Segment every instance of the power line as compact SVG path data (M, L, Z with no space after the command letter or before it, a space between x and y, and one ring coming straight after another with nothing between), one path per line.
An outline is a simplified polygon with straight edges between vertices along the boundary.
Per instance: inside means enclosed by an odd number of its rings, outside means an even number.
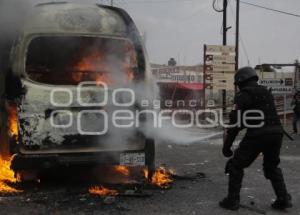
M119 4L120 2L121 4L134 3L151 3L149 4L156 3L162 3L179 2L190 2L195 0L154 0L149 1L145 0L141 1L143 0L137 1L139 0L125 1L117 0ZM300 15L298 14L293 13L276 9L271 8L264 6L252 3L251 3L244 1L240 1L242 4L251 6L267 10L292 16L300 18ZM214 11L215 10L222 13L223 9L218 9L215 7L217 0L213 0Z
M217 9L216 6L216 1L218 0L213 0L213 1L212 5L214 10L217 12L223 12L224 10L224 8L221 9Z
M167 3L174 2L178 3L183 2L188 2L197 1L195 0L150 0L152 1L145 0L138 0L126 1L117 0L118 4L128 4L135 3L133 4L140 3L147 3L151 4L160 3ZM259 5L256 4L243 1L240 1L242 4L251 6L267 10L279 13L296 17L300 18L300 15L298 14L293 13L276 9L270 8L265 6ZM224 10L222 9L217 9L215 5L216 5L217 0L213 0L213 4L214 10L218 12L222 12Z
M243 4L248 5L255 7L261 8L267 10L280 13L287 15L288 15L300 18L300 15L298 14L296 14L284 11L271 8L255 4L243 1L239 1Z
M175 2L178 3L183 2L187 2L198 1L196 0L157 0L145 1L139 0L141 1L136 0L130 1L126 1L118 0L118 4L128 4L135 3L133 4L140 3L147 3L151 4L155 3L153 4L158 3L168 3L173 2L171 3Z

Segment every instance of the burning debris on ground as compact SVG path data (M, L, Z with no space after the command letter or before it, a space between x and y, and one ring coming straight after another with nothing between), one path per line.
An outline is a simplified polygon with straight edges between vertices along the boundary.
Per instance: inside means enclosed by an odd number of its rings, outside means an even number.
M162 190L171 189L173 183L177 180L184 180L195 181L201 179L206 178L205 174L199 172L195 174L177 175L174 170L168 169L165 165L157 168L154 173L151 179L148 178L148 169L143 169L144 174L144 178L140 178L142 182L135 181L137 176L133 177L132 172L136 172L133 174L137 174L138 171L133 171L136 168L132 168L124 166L116 166L112 168L115 171L124 175L128 178L125 180L123 179L124 184L111 184L106 181L107 187L102 185L98 186L93 186L89 189L89 193L94 195L103 197L106 196L116 196L139 197L148 197L152 196L152 192L149 190L155 190L160 189ZM135 178L135 180L128 179L129 177Z
M169 188L173 182L172 176L174 173L174 171L170 169L168 169L163 166L162 166L160 167L159 167L155 170L153 176L152 174L152 178L149 178L149 181L151 185L160 187L161 188ZM144 170L145 178L148 179L149 175L148 175L149 173L147 169Z
M89 190L89 193L94 195L101 196L115 196L119 195L118 191L117 190L113 190L106 188L102 186L93 186L95 187L91 187Z
M97 186L93 186L89 189L89 193L100 196L125 196L146 197L152 194L143 190L156 189L169 189L173 183L173 179L172 177L173 171L166 168L162 166L157 168L154 173L151 179L148 178L148 170L144 168L139 168L123 166L119 166L112 167L112 171L110 176L106 173L102 179L106 184L110 184L110 187L114 188L109 188L102 185ZM118 182L114 179L118 176ZM98 176L98 180L102 180ZM117 182L119 184L113 184ZM124 177L119 177L120 175Z
M88 183L97 180L99 185L93 185L88 189L88 193L100 196L146 196L150 194L143 192L143 189L147 190L156 189L169 189L174 181L173 176L173 171L169 170L165 167L161 167L157 168L151 180L148 179L147 170L143 168L130 167L118 165L119 166L114 166L96 167L97 170L101 169L103 177L100 177L99 172L96 176L94 168L87 168L86 172L80 170L88 176L81 178L77 176L79 181L85 181ZM63 179L62 183L66 182L66 176L62 171L70 171L64 168L56 170L56 173L62 175L51 176L47 175L41 176L43 178L36 180L27 182L15 177L17 175L14 171L10 169L10 160L1 159L0 167L0 184L1 182L0 191L1 193L6 194L4 193L20 192L19 188L24 188L24 192L26 192L26 188L30 188L29 184L35 183L38 188L48 184L50 179L55 181ZM76 177L74 171L71 171L69 177ZM53 171L47 170L51 174L55 173ZM73 182L77 183L77 179Z
M11 159L5 159L0 156L0 193L5 194L21 192L21 191L17 189L12 186L13 185L17 182L18 182L17 178L15 178L15 174L13 170L10 169Z

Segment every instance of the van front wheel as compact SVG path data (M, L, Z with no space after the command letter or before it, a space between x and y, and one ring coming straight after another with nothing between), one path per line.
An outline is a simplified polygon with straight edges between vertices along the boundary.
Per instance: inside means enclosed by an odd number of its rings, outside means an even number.
M147 179L150 183L153 175L154 175L155 171L155 140L153 139L148 139L147 137L145 144L146 165L146 166L148 170L148 177Z

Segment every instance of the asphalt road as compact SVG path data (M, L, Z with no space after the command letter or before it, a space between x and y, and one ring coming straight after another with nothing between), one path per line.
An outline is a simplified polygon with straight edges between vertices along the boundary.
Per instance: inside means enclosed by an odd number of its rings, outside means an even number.
M170 189L165 190L157 189L144 189L152 195L149 197L137 197L119 196L109 199L90 195L87 191L89 185L84 182L70 182L66 180L38 184L26 185L23 187L24 191L18 194L0 194L0 214L116 214L193 214L213 215L220 214L260 214L260 212L242 208L237 212L228 212L218 207L218 201L222 199L226 194L227 186L227 177L224 173L224 167L226 160L221 153L221 140L217 138L187 145L173 144L169 142L162 141L157 144L157 165L163 164L170 168L175 169L177 175L184 176L191 176L191 178L182 179L176 179ZM283 214L275 211L270 208L270 203L275 197L269 182L264 179L261 163L263 158L259 157L255 163L245 171L245 178L241 195L243 204L251 208L258 208L266 212L266 214ZM300 134L293 143L285 139L282 151L282 164L288 188L293 198L294 207L287 212L290 214L300 214ZM197 173L204 173L206 177L197 177ZM50 174L56 174L55 171Z

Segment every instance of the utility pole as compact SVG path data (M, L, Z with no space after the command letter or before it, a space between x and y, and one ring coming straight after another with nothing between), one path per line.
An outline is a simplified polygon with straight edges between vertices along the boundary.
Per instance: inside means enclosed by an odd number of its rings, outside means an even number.
M227 45L227 29L228 31L227 24L227 10L228 0L223 0L223 45Z
M113 0L111 0L111 6L113 6Z
M294 82L294 86L297 86L299 83L299 79L300 69L300 65L299 60L295 60L295 75Z
M240 11L240 0L236 0L236 47L235 45L236 51L236 63L235 70L237 71L239 67L239 27Z
M228 0L223 0L223 44L224 46L227 45L227 29L228 31L227 24L227 12ZM226 91L224 88L222 91L222 103L223 103L222 105L224 113L226 112Z

